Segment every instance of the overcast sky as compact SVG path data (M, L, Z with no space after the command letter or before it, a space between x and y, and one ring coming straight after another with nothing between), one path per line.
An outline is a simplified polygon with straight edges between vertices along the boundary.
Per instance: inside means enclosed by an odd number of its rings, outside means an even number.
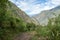
M24 11L29 15L31 16L32 15L37 14L44 10L48 10L53 8L59 5L60 5L60 0L9 0L14 3L15 3L18 7Z

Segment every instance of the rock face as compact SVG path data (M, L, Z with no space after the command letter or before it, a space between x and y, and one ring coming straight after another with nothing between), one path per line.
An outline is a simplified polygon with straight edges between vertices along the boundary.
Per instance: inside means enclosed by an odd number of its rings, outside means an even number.
M59 15L60 13L60 6L58 6L52 9L43 11L41 13L31 17L33 18L33 19L38 21L41 25L46 25L48 23L48 19L55 17L55 15Z

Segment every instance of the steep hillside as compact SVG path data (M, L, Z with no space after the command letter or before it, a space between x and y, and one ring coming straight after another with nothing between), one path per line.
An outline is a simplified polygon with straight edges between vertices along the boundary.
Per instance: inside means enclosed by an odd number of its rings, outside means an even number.
M16 16L20 17L26 22L27 22L31 23L32 21L30 17L23 11L14 4L11 2L10 2L6 5L8 5L8 10L12 10L10 11L15 15L16 13Z
M20 33L29 31L34 30L35 26L35 24L33 24L31 19L28 15L24 14L26 13L24 12L20 9L14 4L7 0L1 0L0 3L0 40L13 40L13 36L16 36L17 34L21 34Z
M60 6L58 6L54 8L49 10L42 11L41 13L34 16L33 15L33 19L36 19L42 26L44 24L45 26L48 22L48 19L55 17L55 15L56 15L60 14Z

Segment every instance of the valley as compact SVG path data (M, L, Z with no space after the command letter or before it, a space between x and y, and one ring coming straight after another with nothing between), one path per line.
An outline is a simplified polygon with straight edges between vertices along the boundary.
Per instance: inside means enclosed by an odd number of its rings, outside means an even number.
M60 40L60 5L56 7L49 10L45 10L38 14L31 16L31 17L25 13L22 9L18 8L15 4L8 0L1 0L0 3L0 40Z

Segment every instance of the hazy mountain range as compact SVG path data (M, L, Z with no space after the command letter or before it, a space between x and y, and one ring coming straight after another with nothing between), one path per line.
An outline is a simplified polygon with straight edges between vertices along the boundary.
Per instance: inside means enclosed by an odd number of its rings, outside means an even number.
M53 18L58 15L60 14L60 5L54 8L49 10L45 10L38 14L34 16L32 16L32 19L37 20L40 24L44 25L42 24L46 25L48 23L48 19Z

